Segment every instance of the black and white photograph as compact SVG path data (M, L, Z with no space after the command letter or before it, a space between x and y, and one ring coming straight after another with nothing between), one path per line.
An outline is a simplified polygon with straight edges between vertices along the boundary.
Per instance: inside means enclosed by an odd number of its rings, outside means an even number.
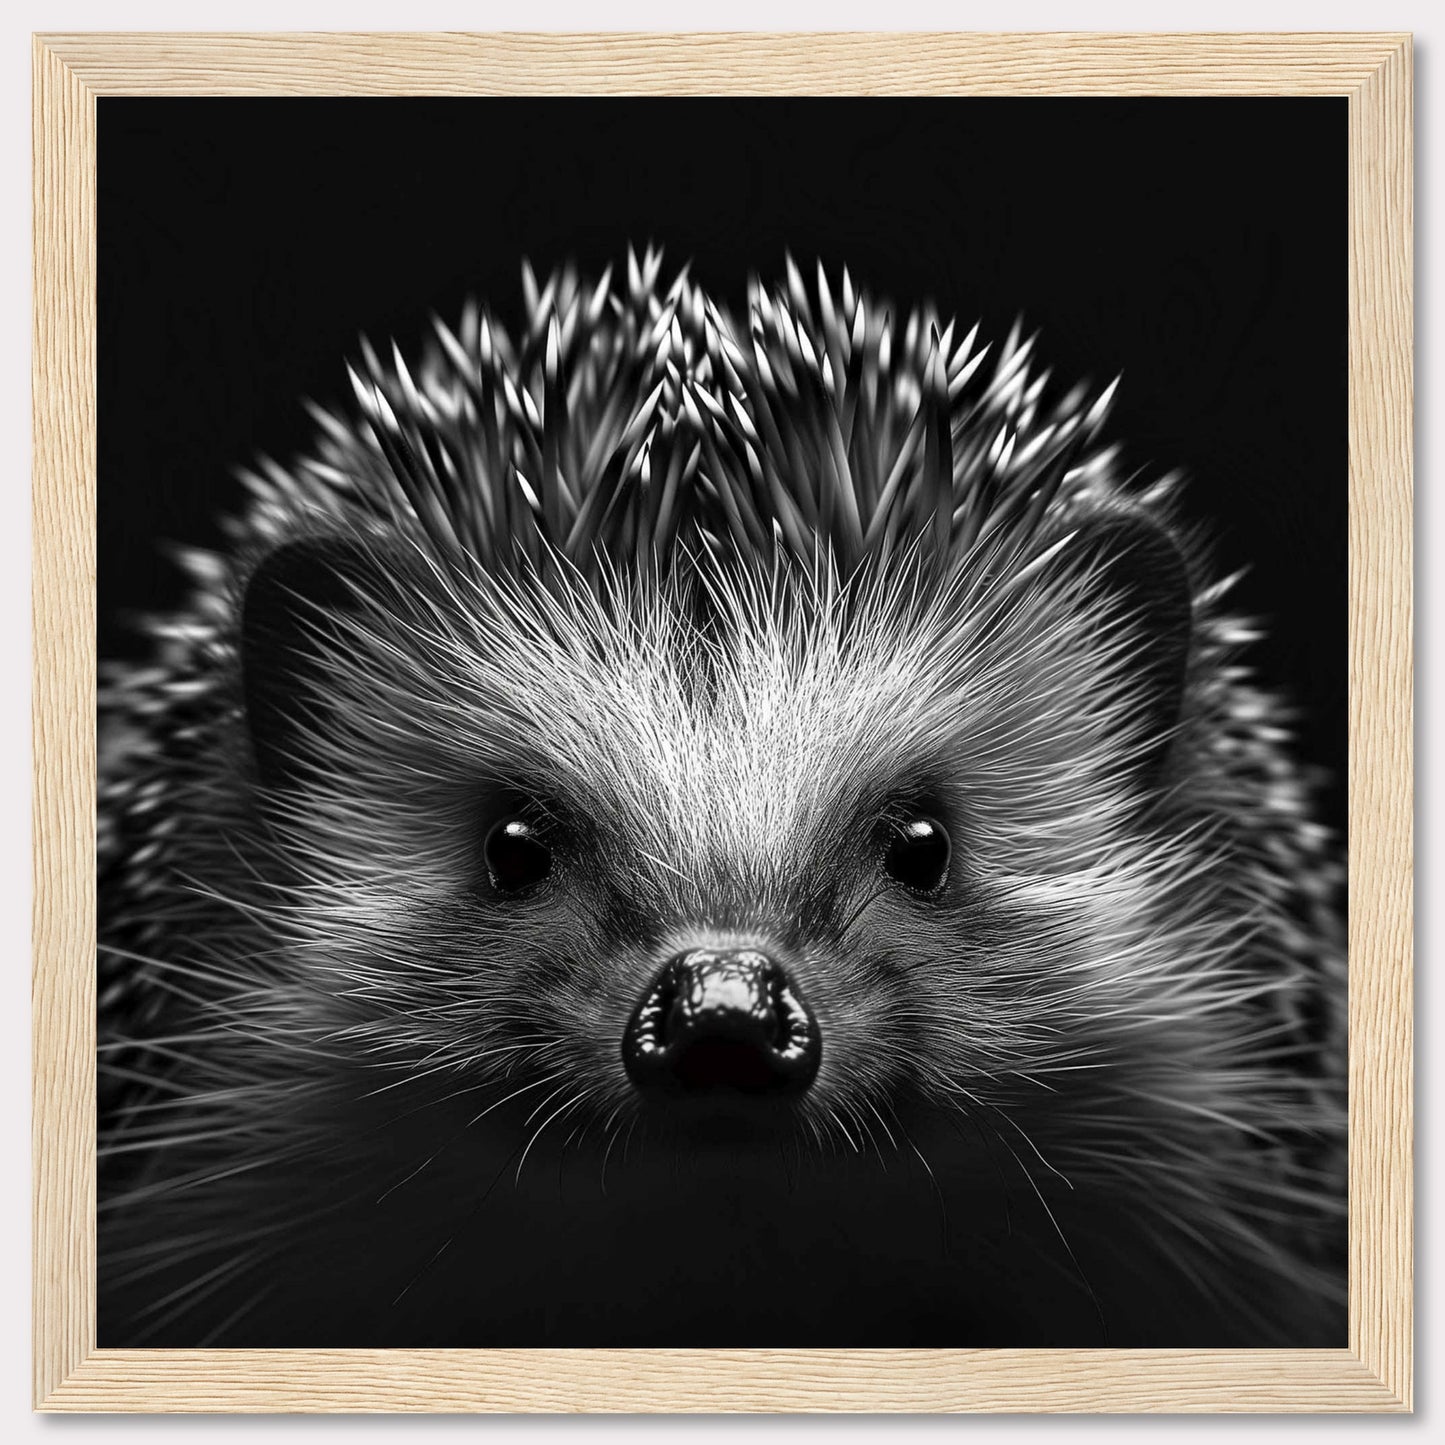
M1344 1347L1346 1343L1348 188L1345 97L101 98L97 103L97 1341L102 1348L743 1347Z

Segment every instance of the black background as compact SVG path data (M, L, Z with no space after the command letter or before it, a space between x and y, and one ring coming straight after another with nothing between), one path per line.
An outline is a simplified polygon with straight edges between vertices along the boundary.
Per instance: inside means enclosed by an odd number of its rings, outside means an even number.
M475 99L104 99L99 100L99 644L102 658L137 655L136 614L178 602L183 582L162 544L216 541L216 517L241 500L231 470L261 451L285 458L309 439L300 396L340 402L358 334L419 342L431 309L450 319L473 294L513 320L521 310L520 257L542 271L571 258L592 274L650 239L722 299L740 303L749 271L777 279L788 248L811 276L815 258L902 307L927 299L997 338L1021 314L1060 380L1124 378L1112 428L1131 468L1189 473L1188 512L1209 527L1220 569L1251 568L1235 600L1270 626L1253 661L1298 704L1301 755L1330 772L1328 820L1342 827L1346 713L1347 327L1346 104L1345 99Z

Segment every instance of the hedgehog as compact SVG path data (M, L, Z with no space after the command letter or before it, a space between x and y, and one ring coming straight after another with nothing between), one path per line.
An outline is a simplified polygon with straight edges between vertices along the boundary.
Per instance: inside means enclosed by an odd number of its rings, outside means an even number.
M1019 325L996 348L925 306L897 315L842 276L752 283L736 314L650 248L592 282L566 266L541 283L525 263L519 328L474 302L409 357L360 342L344 407L311 406L315 440L291 463L257 462L218 549L187 551L188 599L147 624L147 658L103 675L99 810L99 1342L119 1346L1300 1346L1344 1343L1344 965L1337 844L1316 819L1312 776L1291 757L1287 711L1247 665L1255 625L1230 613L1204 537L1179 514L1180 476L1127 477L1106 426L1115 389L1056 385Z

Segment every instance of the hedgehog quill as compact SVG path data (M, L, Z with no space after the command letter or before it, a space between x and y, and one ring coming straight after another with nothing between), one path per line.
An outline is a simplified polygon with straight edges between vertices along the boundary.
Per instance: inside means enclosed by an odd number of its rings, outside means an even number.
M922 308L899 318L841 278L753 285L737 317L649 249L617 279L524 273L525 319L516 333L475 305L412 358L362 345L348 409L315 409L315 444L289 465L259 463L221 550L189 554L190 602L152 625L151 660L103 678L100 811L100 1341L118 1345L1310 1345L1343 1343L1344 963L1335 844L1316 821L1277 703L1247 671L1248 626L1173 505L1179 478L1127 482L1106 432L1112 392L1057 386L1019 330L995 346Z

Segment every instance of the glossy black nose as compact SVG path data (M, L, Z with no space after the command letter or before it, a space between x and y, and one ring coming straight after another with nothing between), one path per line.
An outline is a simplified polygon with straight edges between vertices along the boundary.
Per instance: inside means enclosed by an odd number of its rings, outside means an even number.
M698 949L676 956L665 965L636 1008L623 1039L623 1055L627 1071L638 1088L647 1094L696 1094L729 1090L749 1095L781 1098L804 1093L816 1076L822 1047L817 1024L782 967L759 951Z

